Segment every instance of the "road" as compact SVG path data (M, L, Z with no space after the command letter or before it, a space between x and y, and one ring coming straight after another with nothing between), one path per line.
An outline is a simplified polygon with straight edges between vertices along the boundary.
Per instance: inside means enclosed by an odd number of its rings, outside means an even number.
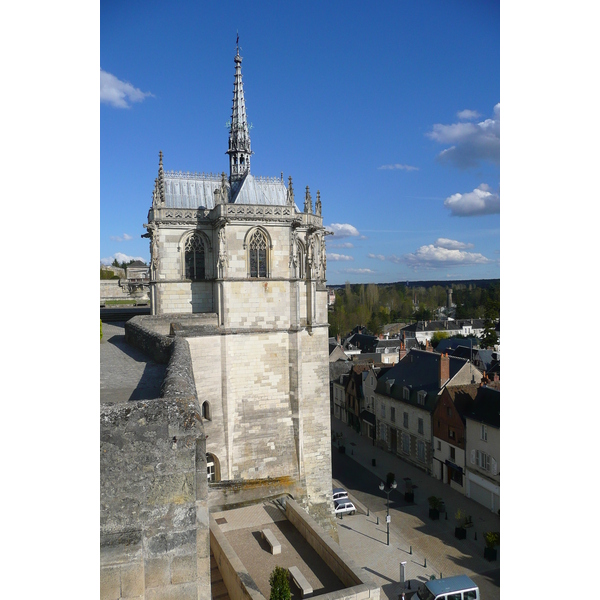
M401 537L406 539L426 557L430 558L432 564L449 564L440 560L440 550L445 553L451 545L458 549L462 562L451 556L455 572L447 569L444 577L460 573L462 564L468 565L469 576L478 584L482 600L500 600L500 568L486 569L487 563L481 560L471 559L463 542L454 538L449 532L449 524L439 521L435 522L419 520L423 516L425 499L421 499L420 504L408 503L397 489L390 492L390 510L391 520L390 531ZM381 478L353 460L349 455L339 453L336 447L332 447L332 476L360 502L369 508L372 513L386 513L387 495L378 488ZM437 535L439 539L431 539Z

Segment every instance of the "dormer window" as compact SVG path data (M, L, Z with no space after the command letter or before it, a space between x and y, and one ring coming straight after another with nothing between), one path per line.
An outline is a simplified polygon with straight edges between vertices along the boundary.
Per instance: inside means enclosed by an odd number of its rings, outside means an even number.
M403 389L403 400L407 400L407 402L410 398L410 392L409 388L405 386Z
M423 405L425 404L425 402L427 394L425 391L421 390L418 393L418 404Z

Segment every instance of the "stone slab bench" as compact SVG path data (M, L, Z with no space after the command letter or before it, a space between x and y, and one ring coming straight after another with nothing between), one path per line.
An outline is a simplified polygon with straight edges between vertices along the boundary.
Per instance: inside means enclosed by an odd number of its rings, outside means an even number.
M281 553L281 545L276 538L272 532L268 529L263 529L261 532L262 538L267 540L271 548L271 552L273 555Z
M297 567L293 566L288 569L291 576L294 582L301 591L301 596L304 598L312 594L313 593L313 589L306 578L305 578Z

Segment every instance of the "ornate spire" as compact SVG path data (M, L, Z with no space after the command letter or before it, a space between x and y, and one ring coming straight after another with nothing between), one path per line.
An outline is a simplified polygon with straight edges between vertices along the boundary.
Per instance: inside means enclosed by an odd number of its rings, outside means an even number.
M289 183L287 193L287 202L290 206L294 204L294 193L292 183L292 177L290 176L288 177Z
M238 44L235 58L234 56L235 68L235 74L232 112L229 135L229 148L227 152L229 156L230 168L230 181L242 179L246 174L250 172L250 158L252 153L246 111L241 70L242 58L239 53L239 46ZM239 34L237 40L239 43Z
M318 189L317 193L317 197L315 205L315 213L317 216L321 216L321 207L320 192Z
M159 164L158 177L156 181L158 194L158 199L161 204L165 204L165 184L164 180L163 159L163 155L162 151L159 151Z
M309 190L309 186L306 186L306 190L304 206L304 212L309 214L312 213L312 201L311 196Z

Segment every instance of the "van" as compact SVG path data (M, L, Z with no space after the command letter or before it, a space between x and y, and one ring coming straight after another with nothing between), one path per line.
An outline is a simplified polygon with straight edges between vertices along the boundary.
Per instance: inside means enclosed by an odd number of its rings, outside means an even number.
M457 576L431 580L422 585L417 592L417 598L420 600L480 600L479 589L477 585L466 575Z
M333 488L332 493L333 491L333 499L334 501L348 498L348 494L347 491L342 488Z

